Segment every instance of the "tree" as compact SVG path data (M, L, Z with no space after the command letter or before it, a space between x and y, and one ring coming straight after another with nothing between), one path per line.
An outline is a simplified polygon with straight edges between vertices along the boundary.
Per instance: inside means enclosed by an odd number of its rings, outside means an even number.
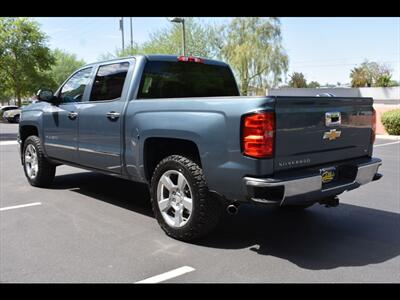
M129 46L123 50L121 49L123 48L116 48L114 53L109 52L100 56L99 59L102 60L106 60L121 57L132 56L130 55L144 54L141 50L139 45L135 43L134 42L133 47Z
M170 24L168 27L161 29L150 34L150 40L140 45L135 43L132 47L128 47L123 50L121 48L117 48L114 53L108 53L100 56L101 59L107 59L139 54L159 54L182 55L182 24ZM212 44L210 41L212 35L212 31L210 27L199 23L196 19L187 17L185 19L186 55L190 55L211 58L215 56L215 52Z
M288 77L290 77L289 86L295 88L305 88L307 87L307 83L305 78L303 74L302 73L294 72Z
M319 83L315 81L311 81L308 85L307 83L307 87L310 88L316 88L320 87L320 84Z
M217 55L217 57L229 63L239 80L241 93L246 96L250 85L256 88L264 88L273 87L282 81L281 75L287 72L288 64L288 57L284 50L281 42L282 38L281 35L280 22L278 18L244 17L237 17L232 19L230 23L216 28L212 32L210 41L211 43L211 51Z
M351 70L350 76L352 84L352 87L365 87L365 86L369 87L373 86L382 87L389 86L390 84L392 71L390 67L385 64L380 64L376 62L370 62L366 60L358 66Z
M379 76L376 81L375 86L380 87L389 87L391 84L391 75L385 74L383 74Z
M7 102L9 104L10 104L10 100L12 96L12 93L8 86L5 84L6 80L6 74L0 70L0 104L3 105Z
M144 43L140 48L141 52L145 54L163 54L182 55L182 25L172 23L166 28L162 29L150 34L150 40ZM213 44L209 42L213 33L211 28L209 26L202 24L194 18L185 17L185 37L186 55L198 56L202 57L211 58L214 56L214 51Z
M71 54L66 52L59 49L56 49L51 52L55 59L55 63L47 73L49 80L47 84L49 89L55 89L61 85L67 78L69 76L77 69L84 65L86 63L82 60L78 60L75 54Z
M0 105L4 105L7 101L8 105L10 102L11 97L12 99L12 93L11 95L10 90L6 89L7 88L3 85L1 85L0 88ZM1 82L2 82L1 78L0 81Z
M18 105L21 105L21 98L35 91L38 87L38 83L43 81L43 72L49 69L54 62L54 58L51 54L49 49L46 44L47 38L45 34L40 31L38 23L27 18L15 18L5 17L0 19L0 68L5 76L5 80L4 84L10 88L15 96L18 100Z
M351 86L354 87L365 87L368 83L368 76L365 70L361 67L355 67L355 68L351 70L350 76L351 80Z
M379 87L386 87L390 86L391 82L392 73L392 69L388 66L384 64L377 64L373 74L374 82L374 86Z

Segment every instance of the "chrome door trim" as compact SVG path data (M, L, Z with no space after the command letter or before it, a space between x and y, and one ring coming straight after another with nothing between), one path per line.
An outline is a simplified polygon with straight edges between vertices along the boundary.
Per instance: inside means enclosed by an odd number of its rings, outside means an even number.
M63 145L51 143L45 142L45 146L57 147L59 148L71 150L77 150L78 148L76 147Z
M120 157L120 154L113 153L109 152L99 151L86 148L80 148L79 146L78 150L81 151L89 153L104 155L106 155L116 157Z

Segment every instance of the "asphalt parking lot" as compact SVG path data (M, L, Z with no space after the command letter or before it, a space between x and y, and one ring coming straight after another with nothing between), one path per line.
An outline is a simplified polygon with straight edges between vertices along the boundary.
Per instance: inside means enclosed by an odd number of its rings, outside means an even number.
M164 234L153 217L146 187L135 183L66 166L58 167L54 186L49 189L40 189L30 186L25 178L18 156L17 145L11 141L15 139L18 124L0 124L0 282L120 282L133 283L145 280L152 282L258 282L400 282L400 141L377 139L374 154L384 160L380 172L385 176L380 180L340 196L341 204L335 208L326 208L318 204L302 212L284 212L271 208L248 206L241 206L237 216L225 215L216 231L198 244L189 244L171 239Z

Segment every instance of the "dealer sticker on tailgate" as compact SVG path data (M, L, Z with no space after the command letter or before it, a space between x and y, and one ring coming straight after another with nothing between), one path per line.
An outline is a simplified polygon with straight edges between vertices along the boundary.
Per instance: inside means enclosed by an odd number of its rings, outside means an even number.
M320 169L321 179L322 179L322 183L327 183L331 182L335 179L336 175L336 167L330 167L328 168Z

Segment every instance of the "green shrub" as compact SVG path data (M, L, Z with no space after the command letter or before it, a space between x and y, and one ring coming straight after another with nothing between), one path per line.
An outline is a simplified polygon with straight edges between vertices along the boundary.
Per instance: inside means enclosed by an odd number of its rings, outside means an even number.
M382 123L384 126L387 132L391 135L400 135L400 109L397 109L389 111L383 113L381 119Z

